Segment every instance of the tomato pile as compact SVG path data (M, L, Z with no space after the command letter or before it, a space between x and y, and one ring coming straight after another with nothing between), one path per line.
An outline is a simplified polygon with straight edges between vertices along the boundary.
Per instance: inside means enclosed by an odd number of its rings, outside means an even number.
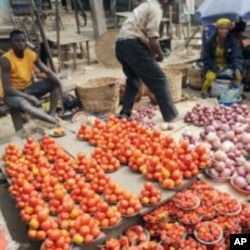
M9 190L12 196L15 197L17 206L20 210L21 219L28 224L28 235L30 239L43 241L42 250L50 250L60 248L67 250L73 244L91 244L100 234L102 229L115 226L120 222L122 216L131 216L139 212L142 207L138 197L112 181L104 172L108 169L103 167L103 163L111 164L113 170L119 167L117 158L111 155L111 151L105 152L101 149L96 150L94 154L88 159L84 153L79 153L75 159L71 158L55 140L47 135L44 135L40 143L32 138L27 139L22 150L11 142L6 148L3 155L3 159L5 164L5 170L11 182ZM117 206L111 206L104 201L117 202ZM106 163L101 160L107 159ZM103 197L98 195L103 193Z
M103 154L101 150L108 152L108 158L116 157L121 164L127 164L131 171L141 172L146 179L158 181L163 188L171 189L182 186L184 177L188 179L198 174L200 169L204 169L210 165L210 158L204 144L191 145L188 140L184 140L179 143L175 142L172 136L163 135L159 129L152 130L135 121L128 121L125 119L119 119L111 115L106 122L96 119L92 127L82 124L77 133L77 138L81 140L86 140L92 145L97 146L97 154L100 159ZM105 162L109 162L114 168L110 167L111 171L118 168L118 163L114 160L110 161L105 158Z
M229 214L222 214L215 208L219 204L226 204L233 199L231 196L224 192L220 192L206 182L198 180L191 184L187 190L178 192L170 201L156 208L143 216L144 226L149 231L150 235L156 239L161 240L161 235L164 235L165 226L168 224L172 224L177 223L185 228L188 238L179 239L179 242L175 243L164 244L165 249L170 249L174 247L177 249L206 249L209 247L214 250L223 250L228 249L229 243L230 233L237 233L241 232L245 233L249 233L249 221L250 211L247 202L238 202L237 204L241 206L241 209L236 217ZM186 210L179 207L179 203L186 192L192 201L192 196L200 198L200 204L191 210ZM220 242L223 235L225 239L225 242ZM210 246L210 242L215 243ZM199 239L195 238L194 233Z
M202 242L209 243L215 243L221 240L223 235L223 230L221 226L216 223L209 221L205 221L207 222L201 222L195 225L195 235L198 240Z
M215 207L218 212L222 214L229 215L235 215L239 214L240 210L241 210L241 206L240 202L236 199L231 197L226 193L222 193L221 195L221 199L219 203Z
M152 205L156 204L160 201L162 197L161 192L162 191L158 189L150 182L145 182L143 188L141 191L139 197L140 202L144 205Z
M185 236L186 230L184 226L177 222L173 222L175 223L165 223L162 227L160 238L162 245L168 245L177 246L184 237L185 239Z
M185 190L177 193L173 199L174 202L176 206L184 210L191 210L197 208L200 204L200 199L189 190Z

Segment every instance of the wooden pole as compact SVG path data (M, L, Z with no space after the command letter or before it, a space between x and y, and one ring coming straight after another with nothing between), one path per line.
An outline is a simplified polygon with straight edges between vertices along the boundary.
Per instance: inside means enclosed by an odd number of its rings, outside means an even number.
M99 0L90 0L89 3L90 3L92 19L94 31L94 37L97 38L104 33L107 29L106 20L104 11L103 2Z
M62 71L61 70L61 67L63 67L61 51L60 40L60 23L59 4L58 0L56 0L55 5L56 9L55 7L56 21L56 28L57 42L58 58L59 63L58 68L58 72Z
M77 29L77 33L80 34L80 24L78 12L77 7L78 7L77 4L77 0L73 0L74 8L75 17Z
M39 14L35 5L34 0L30 0L30 3L31 7L34 11L35 16L37 21L38 26L42 39L43 42L46 50L49 61L51 68L55 73L56 71L52 58L52 57L48 43L44 30L42 24Z

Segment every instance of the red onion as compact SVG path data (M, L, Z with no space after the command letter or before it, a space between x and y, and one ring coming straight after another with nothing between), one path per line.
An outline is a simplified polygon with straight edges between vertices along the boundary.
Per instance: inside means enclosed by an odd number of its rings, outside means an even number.
M234 184L240 188L244 188L248 185L246 179L244 177L240 176L236 176L234 179Z
M227 153L233 151L235 147L234 148L234 144L230 141L227 140L223 142L221 146L221 150Z
M230 169L229 168L225 168L225 170L224 168L220 174L221 177L230 177L232 173Z
M241 135L240 140L242 143L246 144L250 142L250 133L245 133Z
M217 170L216 171L220 172L224 170L226 166L225 162L221 161L216 161L213 163L213 167Z
M228 158L227 157L226 153L221 150L217 150L214 154L214 159L217 161L221 161L226 162L224 161Z

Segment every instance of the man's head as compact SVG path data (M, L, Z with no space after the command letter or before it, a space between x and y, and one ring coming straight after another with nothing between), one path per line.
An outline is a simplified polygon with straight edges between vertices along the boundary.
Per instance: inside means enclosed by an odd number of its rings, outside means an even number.
M26 37L24 32L20 30L13 30L10 34L10 39L12 47L14 51L19 52L23 51L26 47Z

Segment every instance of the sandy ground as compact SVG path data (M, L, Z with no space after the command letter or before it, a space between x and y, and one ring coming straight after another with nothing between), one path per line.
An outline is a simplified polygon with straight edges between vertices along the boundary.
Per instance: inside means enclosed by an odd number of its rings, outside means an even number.
M5 219L7 224L8 230L13 240L19 242L21 246L19 249L24 250L26 249L33 250L39 249L39 244L36 242L31 242L27 237L27 227L20 219L19 212L15 205L13 198L11 198L8 192L7 187L0 187L0 209ZM102 76L111 76L122 77L123 74L120 68L116 69L108 69L99 64L96 63L96 58L94 48L94 41L92 41L90 45L91 45L91 64L87 66L86 58L80 59L78 61L78 66L76 71L72 71L71 66L60 73L61 76L66 76L71 77L76 76L82 76L83 80L89 78L94 78ZM1 131L0 129L0 143L8 142L10 135L15 134L12 122L9 115L8 115L0 118ZM173 44L173 50L170 58L166 59L167 62L180 61L181 57L183 61L191 58L183 57L185 50L181 41L175 40ZM185 88L182 92L194 96L199 96L199 91L194 91L189 88ZM85 30L85 34L92 35L92 29L90 25ZM247 94L248 98L244 102L249 104L250 94Z

